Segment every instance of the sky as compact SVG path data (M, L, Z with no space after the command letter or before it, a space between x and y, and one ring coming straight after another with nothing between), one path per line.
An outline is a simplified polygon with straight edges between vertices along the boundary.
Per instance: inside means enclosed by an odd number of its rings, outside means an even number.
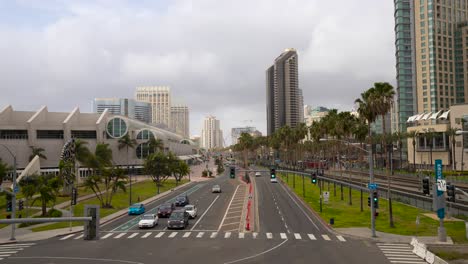
M354 106L353 101L376 82L386 81L396 85L393 1L383 0L234 0L81 0L0 0L0 108L11 104L15 110L36 110L47 104L49 111L70 111L78 105L81 112L92 112L92 99L99 97L118 97L133 98L136 86L171 86L173 102L187 104L190 110L190 135L200 135L203 120L206 115L215 115L221 122L226 144L230 144L230 131L232 127L253 126L266 133L266 100L265 71L286 48L295 48L299 55L299 86L303 91L305 104L350 111Z

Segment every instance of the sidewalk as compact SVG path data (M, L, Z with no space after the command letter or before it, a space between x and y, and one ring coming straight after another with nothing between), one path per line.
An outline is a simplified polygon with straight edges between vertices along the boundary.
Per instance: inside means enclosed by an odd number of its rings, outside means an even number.
M416 236L407 236L385 233L377 231L376 232L377 237L372 239L371 234L371 229L363 227L361 228L357 227L355 228L334 228L335 231L344 235L345 235L361 239L369 239L373 241L387 243L410 243L412 238ZM425 244L445 244L450 245L454 243L451 238L447 236L447 242L439 242L438 237L430 236L417 236L416 238L421 242Z

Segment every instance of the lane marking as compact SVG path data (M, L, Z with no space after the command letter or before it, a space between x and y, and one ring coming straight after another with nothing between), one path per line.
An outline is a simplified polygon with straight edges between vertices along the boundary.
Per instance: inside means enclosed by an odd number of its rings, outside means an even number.
M267 239L272 239L273 235L272 237L272 233L266 233Z
M84 234L82 234L74 238L76 240L80 239L84 237Z
M399 263L414 264L419 264L424 263L424 264L427 262L423 261L401 261L395 260L393 261L389 261L392 263Z
M312 234L308 234L309 238L312 240L316 240L316 237Z
M204 232L199 232L196 237L198 238L202 238L204 234Z
M159 238L163 236L165 233L166 232L159 232L155 237L155 238Z
M287 239L287 235L284 233L280 233L281 240L282 239Z
M228 213L229 208L231 205L236 193L237 193L238 190L240 186L239 184L236 188L235 192L234 192L230 202L228 206L221 222L218 228L218 231L220 231L221 227L222 227L226 217Z
M287 239L285 240L279 244L269 249L254 255L247 257L241 259L235 260L228 262L222 263L225 264L230 264L240 262L242 262L249 259L255 258L259 256L263 255L272 251L281 246L288 241Z
M142 238L146 238L150 236L152 233L153 232L147 232L146 234L142 236Z
M59 239L60 240L65 240L75 235L76 234L71 234L69 235L68 235Z
M258 235L257 231L256 233L255 231L253 234L252 232L253 239L256 239Z
M330 241L331 240L329 236L327 235L322 235L323 239L327 241Z
M114 234L115 233L109 233L107 234L100 239L106 239Z
M202 215L197 221L194 225L190 230L193 230L199 223L210 209L220 196L218 195L209 206Z
M222 226L227 226L236 224L240 224L240 222L235 222L233 223L225 224Z
M190 236L191 234L191 232L185 232L183 236L183 238L186 238Z
M340 235L337 236L338 240L339 240L343 242L345 242L346 241L344 237Z
M231 232L226 232L224 238L229 238L231 236Z
M234 214L242 212L244 210L238 210L236 209L235 211L231 211L227 214Z
M316 228L318 231L319 229L319 228L309 216L297 202L289 193L287 189L281 184L279 185L284 189L286 193L293 201L297 206L303 213L308 219Z
M31 246L37 244L35 243L20 243L16 244L16 243L13 245L18 246ZM0 246L1 247L8 246L10 245L2 245L4 246Z
M295 239L300 240L298 239L302 239L301 235L298 233L294 233Z
M239 236L238 234L239 239L244 239L245 233L239 233Z
M133 238L138 235L138 233L134 233L128 237L126 238L129 239Z
M114 237L114 239L116 239L120 238L128 233L120 233L120 234Z
M216 232L212 232L210 236L210 238L215 238L216 237L218 233Z
M172 238L173 238L179 233L177 232L173 232L167 237Z
M231 217L227 217L226 220L228 219L237 218L241 218L241 216L233 216Z

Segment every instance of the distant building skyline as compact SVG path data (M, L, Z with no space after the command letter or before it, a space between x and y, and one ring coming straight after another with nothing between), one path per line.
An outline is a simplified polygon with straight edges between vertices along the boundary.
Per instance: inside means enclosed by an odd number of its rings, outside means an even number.
M171 130L180 135L184 136L185 138L189 138L190 136L189 123L189 108L185 105L174 105L172 106L171 107L171 127L170 125Z
M238 143L238 140L242 133L252 133L256 131L256 129L255 127L247 126L245 127L240 127L232 128L231 131L231 145L234 145Z
M135 96L136 100L150 103L152 108L152 123L157 124L163 124L167 127L171 128L171 101L170 86L143 86L136 88Z
M201 147L209 150L211 149L218 148L222 148L224 139L223 138L223 133L221 129L220 128L220 120L216 119L216 117L211 115L204 118L203 126L201 138Z
M108 109L109 113L117 115L121 115L147 123L151 123L152 117L151 107L151 103L137 101L133 99L123 98L95 98L93 101L93 113L103 113L105 109Z

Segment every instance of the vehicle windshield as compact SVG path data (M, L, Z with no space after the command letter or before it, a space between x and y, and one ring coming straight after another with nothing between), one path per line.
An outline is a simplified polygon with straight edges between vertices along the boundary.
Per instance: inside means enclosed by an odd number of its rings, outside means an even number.
M185 199L185 197L177 197L176 200L179 201L184 201Z
M183 208L187 209L185 210L193 210L193 206L187 206Z
M219 188L219 185L214 185L213 188Z
M142 206L138 205L133 205L129 208L134 209L138 209Z
M171 204L164 204L159 208L161 209L165 209L163 210L170 209L171 209L172 205L171 207Z
M144 220L151 220L155 218L151 215L145 215L141 218Z
M173 219L171 220L178 219L182 219L184 215L184 213L182 212L176 212L172 213L169 219Z

